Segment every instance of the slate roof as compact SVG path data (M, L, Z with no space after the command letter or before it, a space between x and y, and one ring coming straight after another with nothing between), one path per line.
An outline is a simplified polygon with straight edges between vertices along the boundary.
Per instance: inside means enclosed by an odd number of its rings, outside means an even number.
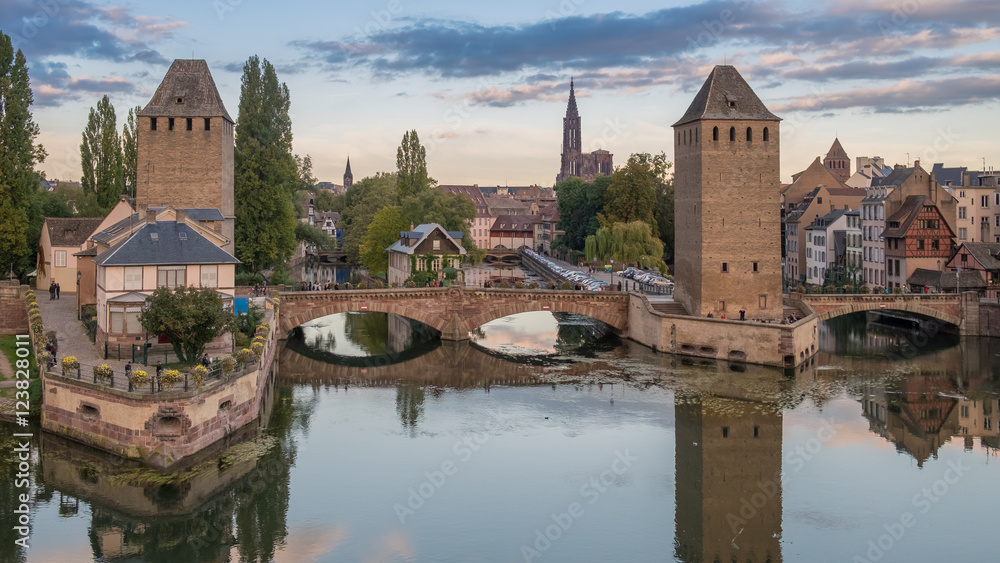
M827 159L849 159L848 155L840 143L839 138L835 138L833 144L828 152L826 156Z
M748 120L781 121L780 119L768 110L733 65L716 65L683 116L672 127L676 127L699 119Z
M112 303L143 303L148 299L149 295L133 291L107 299L107 302Z
M889 187L898 187L908 179L914 172L915 168L912 167L908 168L903 168L893 169L891 173L884 178L873 178L872 186Z
M96 246L91 247L86 249L79 252L74 253L73 256L80 257L93 256L97 256L98 250Z
M533 232L535 223L541 223L541 217L538 215L498 215L490 230L511 231L529 231Z
M887 227L883 234L884 237L900 238L905 236L910 226L919 214L927 197L923 195L911 195L906 198L898 210L885 220ZM888 226L893 222L898 222L899 226L895 228Z
M439 230L447 235L458 248L461 255L465 255L467 252L462 245L460 241L464 234L460 231L447 231L440 225L435 223L417 225L412 231L404 231L400 233L400 239L416 239L415 243L411 245L405 244L400 240L396 241L385 250L392 251L408 254L413 254L421 242L431 233L436 230Z
M510 213L503 213L506 211L515 210L527 212L528 206L516 199L500 197L486 197L485 200L492 214L501 215Z
M229 121L233 122L224 105L206 61L202 59L183 60L178 58L171 65L149 103L138 114L142 116L155 117L223 117ZM183 98L183 103L177 103L177 98Z
M967 242L962 245L975 260L979 262L985 270L1000 270L1000 243L992 242ZM959 252L962 252L960 247Z
M100 218L56 218L48 217L45 221L51 245L55 247L78 247L88 240L90 236L104 219Z
M240 261L186 224L180 224L174 221L158 221L154 223L147 223L125 240L100 254L94 261L100 266L149 265L218 264L236 264Z
M955 167L945 168L943 163L935 163L932 168L932 172L935 176L935 179L943 186L962 186L963 173L967 171L967 167Z
M958 288L964 290L982 289L986 287L986 283L981 274L975 271L963 270L957 277L955 272L949 271L945 272L920 268L917 268L907 280L907 284L918 287L932 287L944 290L948 289L954 291Z
M93 239L98 242L106 243L126 229L133 225L145 222L145 216L138 213L133 214L108 227L102 231L94 234ZM206 221L222 221L224 218L219 210L214 208L193 208L189 209L184 209L186 217L193 220L201 222ZM166 208L164 207L150 207L148 209L158 212Z

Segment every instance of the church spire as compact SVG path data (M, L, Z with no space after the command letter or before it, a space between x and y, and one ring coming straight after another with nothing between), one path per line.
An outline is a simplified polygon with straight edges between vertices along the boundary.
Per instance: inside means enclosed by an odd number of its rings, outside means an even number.
M351 169L349 156L348 155L343 181L344 188L345 190L351 187L353 183L353 175Z
M575 96L574 85L574 81L571 76L571 85L569 99L567 109L567 117L577 117L578 115L577 105Z

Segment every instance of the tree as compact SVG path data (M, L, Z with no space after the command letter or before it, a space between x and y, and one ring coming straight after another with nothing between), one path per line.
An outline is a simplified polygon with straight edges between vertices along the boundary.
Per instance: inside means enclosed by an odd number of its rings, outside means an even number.
M138 164L137 123L136 118L141 109L140 105L130 109L128 114L126 123L123 127L121 139L122 145L122 165L125 189L128 196L134 198L136 195Z
M400 239L400 232L408 230L409 222L405 219L398 206L389 206L381 209L375 214L364 235L359 248L360 261L372 274L388 271L388 256L386 248Z
M178 358L189 364L195 364L203 354L206 344L235 328L235 316L223 307L222 301L217 291L212 288L191 288L181 285L173 290L163 287L156 289L147 301L148 308L140 314L140 322L147 333L166 336Z
M304 158L294 154L298 180L297 190L313 191L316 187L318 180L313 176L312 171L313 166L311 156L307 154Z
M125 191L123 166L122 145L117 131L115 110L107 95L104 95L95 108L91 108L86 127L82 134L82 142L80 148L83 173L81 180L83 188L97 194L97 203L103 209L111 209Z
M627 223L638 220L646 222L650 227L655 237L658 233L658 225L653 215L657 202L657 192L661 185L666 182L666 176L671 166L663 153L653 156L647 153L637 153L630 156L628 162L613 173L611 181L604 195L604 209L603 214L606 220L601 223L612 224L618 222Z
M595 234L588 237L585 245L587 262L592 261L595 257L602 262L612 258L621 263L639 264L644 267L653 267L666 274L667 267L662 259L663 253L663 244L657 237L653 236L651 227L643 221L636 220L628 223L617 222L600 228Z
M236 255L250 271L256 272L286 260L296 248L295 229L296 222L293 195L299 183L296 163L291 151L292 135L289 113L290 99L287 85L278 82L274 66L254 55L244 65L236 135L234 188L235 198Z
M429 178L426 163L426 150L420 143L416 130L404 133L401 144L397 150L397 186L400 201L409 196L417 195L427 189L435 181Z
M20 275L31 268L36 242L28 238L31 203L38 189L38 177L34 171L34 165L45 160L44 148L34 142L40 130L34 122L29 108L33 101L25 57L20 50L14 51L10 37L0 32L0 268L4 271L12 270Z
M675 192L672 178L660 184L657 189L655 217L657 222L659 237L664 246L664 260L669 264L673 264L675 249L675 223L674 219L675 209Z
M345 231L344 235L343 250L347 255L349 262L356 263L360 260L360 245L365 234L376 213L383 208L397 204L396 174L378 173L374 176L365 178L353 185L346 195L346 206L342 216Z
M424 223L437 223L449 231L459 231L463 233L462 244L467 252L467 259L473 263L480 261L485 257L485 252L478 249L472 236L470 226L478 213L473 201L465 195L449 192L439 189L428 189L418 194L406 198L401 201L400 207L403 211L404 218L410 223L416 225Z
M317 191L314 200L314 206L315 210L320 212L331 211L335 211L339 213L343 212L347 200L346 195L335 195L329 191L321 189Z
M322 229L307 223L300 222L295 225L295 234L296 240L316 247L321 250L326 250L332 247L334 240Z
M556 189L560 218L557 228L565 233L561 238L566 247L575 250L582 250L587 236L594 234L599 227L598 214L604 209L604 195L611 181L609 176L600 175L596 177L593 183L588 183L577 177L572 177L557 184Z

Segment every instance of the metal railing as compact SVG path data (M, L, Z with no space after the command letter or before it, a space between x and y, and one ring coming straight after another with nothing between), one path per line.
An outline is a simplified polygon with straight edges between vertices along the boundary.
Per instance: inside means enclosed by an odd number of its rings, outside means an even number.
M156 394L166 391L182 391L187 392L195 387L193 373L182 373L183 381L170 388L164 389L160 376L156 372L156 368L138 365L132 367L133 372L141 369L147 372L149 381L138 386L133 385L133 380L127 376L125 368L111 367L110 378L99 378L94 370L96 366L108 364L97 364L78 362L76 369L68 372L63 369L61 364L53 361L46 366L47 376L84 381L106 388L129 392ZM221 361L215 360L207 373L202 387L207 387L211 381L224 381L241 376L255 368L257 361L253 359L245 364L240 364L230 373L225 373L221 366Z

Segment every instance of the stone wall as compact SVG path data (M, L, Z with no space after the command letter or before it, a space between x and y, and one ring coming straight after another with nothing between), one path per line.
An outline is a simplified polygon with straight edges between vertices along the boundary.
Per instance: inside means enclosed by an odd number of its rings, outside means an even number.
M264 353L256 369L236 377L209 382L204 388L190 391L169 391L154 394L116 390L82 380L66 378L57 373L43 373L43 429L50 431L127 458L141 460L156 467L167 468L209 446L256 419L259 415L261 401L274 360L276 347L275 330L271 327Z
M979 333L981 336L994 337L1000 337L1000 303L980 303L979 308Z
M0 286L0 334L24 334L28 332L29 322L26 302L24 296L28 287L4 282Z
M783 367L794 367L812 356L818 348L816 315L811 315L791 325L664 314L654 311L645 296L631 293L629 305L629 338L661 352L722 360Z

